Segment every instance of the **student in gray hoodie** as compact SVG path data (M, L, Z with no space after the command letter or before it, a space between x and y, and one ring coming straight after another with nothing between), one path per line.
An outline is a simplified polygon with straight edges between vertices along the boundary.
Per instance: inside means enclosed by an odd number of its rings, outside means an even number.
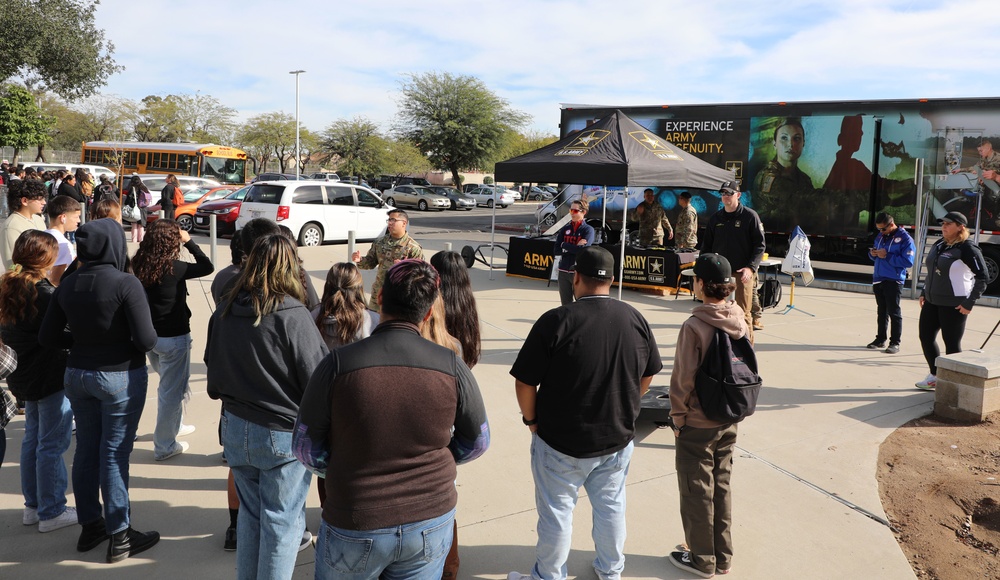
M253 247L236 282L210 320L205 358L209 396L224 401L221 428L225 456L232 470L241 505L237 525L237 578L291 578L305 525L304 506L312 475L292 455L292 430L307 383L319 363L329 352L306 306L294 245L279 234L261 238Z

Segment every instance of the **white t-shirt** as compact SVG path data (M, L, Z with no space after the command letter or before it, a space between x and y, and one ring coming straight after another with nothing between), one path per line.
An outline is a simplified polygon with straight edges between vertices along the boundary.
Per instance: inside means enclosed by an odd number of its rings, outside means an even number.
M76 248L60 231L53 229L44 230L55 237L59 245L59 252L54 266L69 265L76 259Z

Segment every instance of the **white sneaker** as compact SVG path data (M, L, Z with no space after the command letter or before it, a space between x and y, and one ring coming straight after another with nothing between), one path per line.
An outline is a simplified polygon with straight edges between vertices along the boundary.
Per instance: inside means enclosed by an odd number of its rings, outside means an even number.
M38 532L45 533L66 527L77 525L78 521L77 510L73 507L67 507L64 512L55 518L46 520L39 521Z
M923 390L934 390L936 387L936 376L933 374L929 374L925 379L919 382L915 383L916 387Z
M157 461L162 461L166 460L183 453L189 449L189 444L186 442L178 442L176 447L168 453L162 456L156 456L153 458Z
M39 522L39 518L37 512L37 508L24 507L23 510L22 521L23 525L28 526L37 524Z
M507 576L507 580L532 580L533 577L530 574L526 575L515 571L511 571Z
M307 528L303 533L298 552L301 552L310 546L313 542L313 536Z
M196 431L196 427L192 425L186 425L182 424L178 432L177 437L182 437L188 435Z

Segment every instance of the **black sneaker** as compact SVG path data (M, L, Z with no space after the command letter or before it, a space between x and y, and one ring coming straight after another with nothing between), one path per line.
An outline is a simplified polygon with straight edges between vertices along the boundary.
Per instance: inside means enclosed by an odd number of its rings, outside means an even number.
M874 340L866 346L866 348L875 350L876 349L881 349L885 348L885 341Z
M715 574L704 572L696 568L691 560L690 552L686 551L675 551L670 553L668 559L675 567L695 574L703 578L712 578Z
M149 532L145 533L137 531L130 527L120 532L113 534L110 541L107 556L107 563L115 563L142 552L152 547L159 541L160 537L158 532Z
M898 353L900 349L900 345L897 343L890 343L888 347L883 351L887 354L894 354Z
M77 549L80 552L87 552L98 546L110 537L106 532L105 521L102 516L99 520L86 524L82 526L82 531L78 540Z
M236 527L229 527L225 533L224 550L232 552L237 550L237 532Z

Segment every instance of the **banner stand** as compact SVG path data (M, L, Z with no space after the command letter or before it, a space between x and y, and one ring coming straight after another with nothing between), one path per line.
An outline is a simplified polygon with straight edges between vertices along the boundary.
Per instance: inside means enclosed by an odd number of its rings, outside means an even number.
M810 313L799 308L794 305L795 273L791 273L790 276L791 281L790 290L789 303L783 311L775 314L781 315L785 315L789 313L793 310L815 318L815 314Z

